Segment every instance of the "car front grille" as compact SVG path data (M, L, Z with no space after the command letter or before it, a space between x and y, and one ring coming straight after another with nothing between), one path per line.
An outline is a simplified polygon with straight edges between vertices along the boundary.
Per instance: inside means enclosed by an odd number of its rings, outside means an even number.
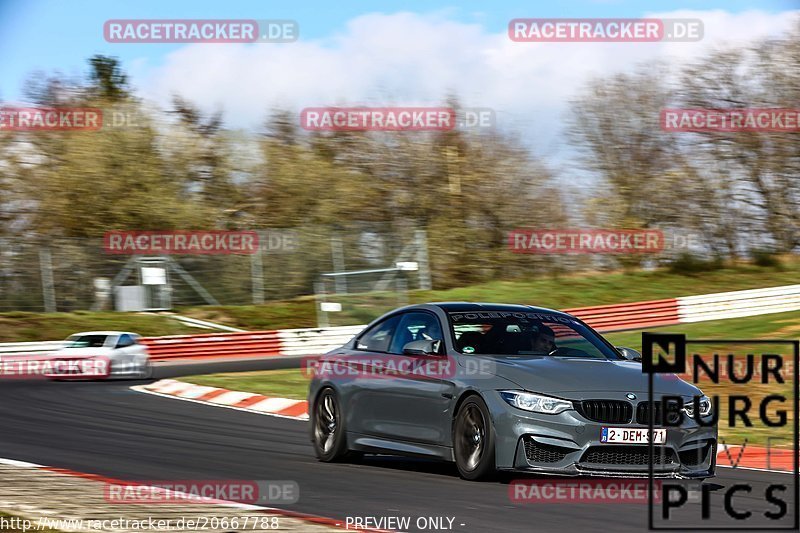
M610 465L649 465L649 452L647 446L637 446L605 445L603 446L595 446L589 447L582 457L581 462L587 464ZM671 448L659 447L654 447L654 465L664 465L675 464L675 458L674 453Z
M603 423L622 424L626 424L630 422L633 414L633 408L630 402L618 400L582 400L578 405L580 414L589 420Z
M642 402L638 404L636 411L636 423L643 425L648 425L649 423L651 412L653 416L653 425L656 426L664 425L663 412L663 406L661 401L656 401L651 403L649 402ZM678 412L671 412L669 419L672 426L676 425L678 420L679 415Z
M562 461L572 450L567 448L539 443L529 437L524 439L524 444L526 456L529 461L535 463L556 463Z

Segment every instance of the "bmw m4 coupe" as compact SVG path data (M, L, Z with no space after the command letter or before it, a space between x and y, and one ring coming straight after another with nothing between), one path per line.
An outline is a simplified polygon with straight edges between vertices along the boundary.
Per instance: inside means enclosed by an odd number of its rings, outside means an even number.
M648 401L648 375L642 372L641 356L634 349L616 348L578 318L562 312L530 306L455 302L415 305L397 309L377 319L345 345L322 356L315 364L309 395L312 442L319 460L329 462L367 453L420 456L454 462L463 478L475 480L488 477L500 470L565 475L647 476L651 468L657 477L705 479L714 475L718 432L712 418L712 403L698 388L672 375L654 374L653 403Z

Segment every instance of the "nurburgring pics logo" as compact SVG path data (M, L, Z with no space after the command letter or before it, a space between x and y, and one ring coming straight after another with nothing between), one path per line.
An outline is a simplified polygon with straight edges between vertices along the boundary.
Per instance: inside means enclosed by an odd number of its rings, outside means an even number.
M97 108L69 107L18 107L2 106L0 110L0 131L92 131L100 129L103 124L103 114L101 109Z
M112 43L290 43L299 39L299 24L292 20L264 20L242 19L214 20L182 19L113 19L105 22L103 30L105 41Z
M668 108L661 110L660 115L661 130L671 132L800 132L800 108L752 108L732 109Z
M223 230L205 231L192 231L177 230L173 231L115 231L107 232L104 237L104 250L108 254L153 255L171 254L202 255L229 254L255 254L259 248L259 234L254 231L227 231Z
M702 484L697 495L699 505L691 505L687 488L671 480L662 481L659 487L649 490L651 498L648 519L649 530L695 531L710 530L798 530L799 437L797 420L799 383L796 371L800 357L800 341L771 339L688 339L683 334L644 332L642 336L642 370L648 377L648 402L654 404L657 376L681 376L702 388L690 397L661 394L655 416L648 418L648 432L662 426L674 439L681 469L686 469L696 477L706 477L722 466L727 467L724 485ZM649 441L651 458L670 449ZM746 476L737 475L737 468L761 470L758 474ZM655 460L648 463L650 481L654 483L656 475ZM684 430L695 434L685 442ZM771 475L779 470L792 475Z
M512 252L517 253L540 254L582 254L587 253L620 254L655 253L664 250L664 236L662 230L603 230L599 229L579 230L532 229L516 229L508 233L508 245Z
M702 40L704 31L703 22L699 19L614 19L580 18L576 19L564 18L537 18L535 19L512 19L508 25L508 35L511 40L517 42L693 42Z

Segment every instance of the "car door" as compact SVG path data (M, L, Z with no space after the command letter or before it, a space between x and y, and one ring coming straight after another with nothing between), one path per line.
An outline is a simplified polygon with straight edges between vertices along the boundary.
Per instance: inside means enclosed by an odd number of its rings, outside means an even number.
M130 373L136 371L137 367L136 356L138 352L135 340L130 334L124 333L119 336L115 344L113 354L114 368L120 373Z
M388 351L384 356L386 360L384 379L374 381L377 389L372 392L374 417L378 423L370 429L376 434L387 439L427 444L443 445L448 441L449 423L447 411L450 400L447 396L447 358L443 355L407 355L403 353L404 346L411 342L419 340L434 340L443 341L443 329L439 319L432 313L420 310L403 313L395 330Z
M385 377L381 371L381 366L387 354L396 327L400 320L400 315L395 314L375 324L360 335L353 344L353 348L344 353L342 357L335 357L334 369L330 373L337 382L344 404L344 411L347 417L347 427L349 432L375 436L382 434L384 414L377 406L381 390L385 385Z

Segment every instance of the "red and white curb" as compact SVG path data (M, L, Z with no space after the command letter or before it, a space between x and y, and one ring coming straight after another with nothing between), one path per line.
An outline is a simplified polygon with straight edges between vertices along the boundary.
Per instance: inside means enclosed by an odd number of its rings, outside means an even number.
M746 444L742 445L720 444L717 454L717 466L725 468L737 468L745 470L753 470L777 473L791 473L794 469L795 456L793 449L777 448L768 448Z
M270 397L258 394L207 386L203 386L170 379L164 379L150 384L131 387L135 391L216 406L248 411L266 415L303 420L308 420L308 406L307 401L275 397Z

